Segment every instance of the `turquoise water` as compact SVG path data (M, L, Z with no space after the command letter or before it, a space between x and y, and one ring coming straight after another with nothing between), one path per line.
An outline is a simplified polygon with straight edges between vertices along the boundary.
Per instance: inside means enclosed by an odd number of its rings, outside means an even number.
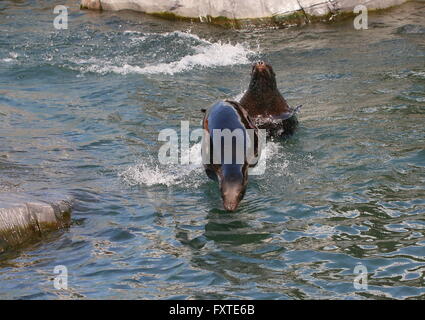
M65 299L69 298L120 299L245 299L304 299L425 298L425 2L411 2L383 13L369 15L369 30L357 31L349 20L328 25L318 24L287 29L228 30L202 24L167 21L132 12L100 12L80 11L76 2L69 0L69 30L54 30L54 1L1 1L0 7L0 191L21 191L35 194L54 191L75 197L72 226L67 230L48 235L42 241L18 250L0 254L0 299ZM161 165L157 158L159 147L158 132L166 128L180 129L180 120L190 121L192 130L200 127L201 110L219 99L241 97L248 84L251 63L263 58L272 64L277 74L278 86L291 105L303 104L298 132L290 140L269 143L266 174L250 177L247 193L237 213L223 212L217 187L197 165ZM56 290L52 284L56 265L66 265L69 273L68 290ZM368 270L368 289L356 289L354 269L360 263ZM194 145L192 149L195 158L200 145Z

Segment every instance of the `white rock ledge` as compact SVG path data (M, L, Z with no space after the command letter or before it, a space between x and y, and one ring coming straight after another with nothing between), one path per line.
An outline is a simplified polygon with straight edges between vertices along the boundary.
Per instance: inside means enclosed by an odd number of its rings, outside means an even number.
M81 8L101 10L133 10L143 12L148 14L167 15L198 20L202 22L213 22L219 18L224 18L231 21L244 20L269 19L282 18L289 17L294 14L304 18L305 22L310 22L312 17L327 17L343 13L352 13L355 6L360 5L364 5L370 10L384 9L401 4L409 0L155 0L81 0Z
M0 193L0 253L8 248L17 246L33 239L39 238L45 233L49 231L61 229L69 226L71 221L72 199L67 197L53 196L46 196L41 200L25 194L5 193Z

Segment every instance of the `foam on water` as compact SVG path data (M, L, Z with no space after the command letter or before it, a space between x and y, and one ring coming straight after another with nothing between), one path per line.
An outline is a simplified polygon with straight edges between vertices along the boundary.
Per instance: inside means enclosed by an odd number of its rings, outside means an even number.
M280 143L272 141L268 141L264 150L261 156L260 161L264 161L266 167L265 168L267 174L273 173L274 176L282 176L288 174L287 170L290 162L286 157L283 147Z
M151 66L148 66L140 69L136 68L138 73L157 74L157 73L170 74L178 73L190 70L196 67L211 67L226 66L240 64L245 64L249 63L248 57L251 52L239 44L234 45L217 42L218 43L213 43L207 46L200 46L194 49L198 52L193 55L184 56L183 58L178 61L167 63L163 63Z
M136 165L132 165L118 175L127 183L132 186L141 185L149 186L164 185L168 187L177 185L195 187L199 186L204 181L201 177L203 173L201 150L201 143L197 143L191 147L188 155L182 157L182 162L187 164L161 164L157 158L151 157L139 161Z
M19 57L18 53L14 52L9 52L9 57L1 59L1 61L9 63L7 62L13 62L17 61L18 55Z
M240 93L233 98L234 101L240 101L246 92L247 91L244 91Z
M164 42L164 38L172 38L172 43L177 43L183 41L191 41L190 46L194 52L183 56L177 60L169 62L160 62L156 64L142 65L137 65L133 63L128 63L125 53L111 60L93 57L87 60L81 59L70 61L78 64L81 72L92 72L104 74L109 73L115 73L124 75L129 74L167 74L171 75L191 70L195 68L201 68L218 67L250 63L249 58L254 55L254 52L241 43L233 44L220 41L216 42L211 42L189 33L181 32L173 32L161 34L157 34L141 33L128 30L123 33L130 35L130 44L139 46L146 41L152 41L152 39L157 39ZM157 61L162 61L160 56Z
M425 79L425 71L412 71L411 70L410 75L419 79Z
M126 183L132 186L141 185L149 186L164 185L168 187L176 185L183 185L187 182L185 178L195 173L196 171L201 169L201 167L174 165L163 166L151 161L144 162L144 161L132 166L131 166L119 175ZM196 186L200 184L195 184Z

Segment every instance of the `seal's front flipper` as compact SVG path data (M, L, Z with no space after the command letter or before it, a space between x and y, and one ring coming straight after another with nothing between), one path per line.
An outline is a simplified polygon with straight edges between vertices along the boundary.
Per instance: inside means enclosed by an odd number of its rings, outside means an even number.
M293 109L294 114L295 113L298 113L301 108L303 105L299 105Z
M288 112L286 112L279 115L273 116L272 117L273 120L286 120L290 118L294 115L294 112L292 111Z
M290 118L296 114L302 106L303 105L300 105L294 108L290 108L292 109L288 112L285 112L279 115L275 116L272 117L273 120L286 120Z

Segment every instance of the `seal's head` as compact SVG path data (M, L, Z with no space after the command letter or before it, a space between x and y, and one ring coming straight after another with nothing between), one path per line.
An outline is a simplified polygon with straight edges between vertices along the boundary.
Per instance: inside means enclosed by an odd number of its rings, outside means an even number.
M268 89L277 90L276 76L271 65L263 61L260 61L253 64L252 69L251 76L250 89L254 89L261 90Z
M227 166L226 165L222 167L222 172L220 182L220 189L224 208L228 211L235 211L243 198L245 194L248 180L247 177L248 172L247 171L248 167L246 165L240 166L231 165Z

